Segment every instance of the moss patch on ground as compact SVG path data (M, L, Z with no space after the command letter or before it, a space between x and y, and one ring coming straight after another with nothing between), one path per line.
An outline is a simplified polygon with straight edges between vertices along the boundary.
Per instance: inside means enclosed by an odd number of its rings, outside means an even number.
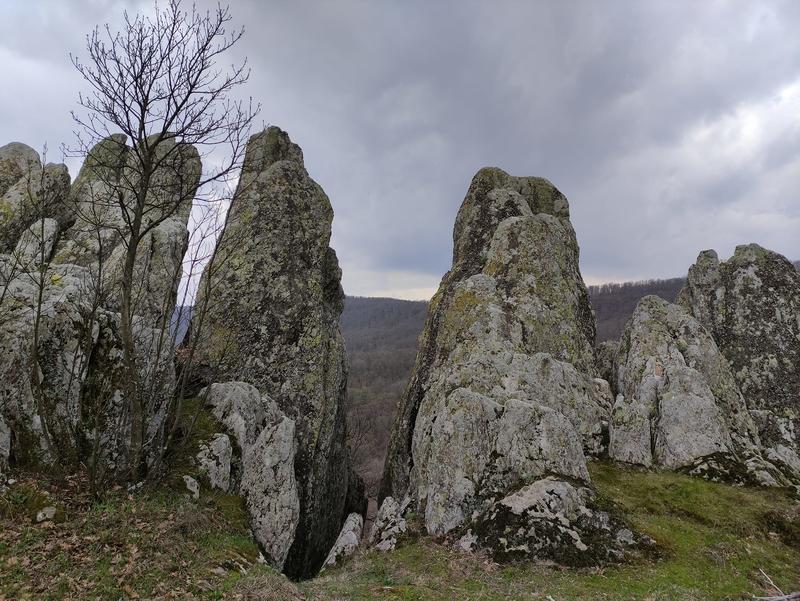
M342 565L313 580L296 585L257 561L258 552L247 527L247 519L236 497L206 493L194 502L179 490L145 490L133 495L121 490L112 491L101 503L90 498L80 477L54 482L17 475L19 481L0 497L0 598L39 599L118 599L122 598L237 599L258 601L387 600L527 600L714 601L751 599L753 594L774 594L761 570L786 592L800 589L800 505L785 492L716 484L678 474L647 472L596 462L589 466L602 500L626 512L634 526L654 538L662 549L661 558L621 566L581 570L526 564L500 566L481 556L465 554L425 537L410 537L392 554L361 550ZM61 519L37 525L31 515L46 504L57 506Z

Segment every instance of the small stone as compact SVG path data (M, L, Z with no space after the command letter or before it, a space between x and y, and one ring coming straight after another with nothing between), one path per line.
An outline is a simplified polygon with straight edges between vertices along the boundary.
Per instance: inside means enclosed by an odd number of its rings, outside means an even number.
M52 506L47 506L38 511L36 517L36 522L39 523L47 521L51 521L54 517L56 513L56 508Z
M200 490L199 483L195 479L188 475L184 475L183 479L191 497L196 500L199 498Z

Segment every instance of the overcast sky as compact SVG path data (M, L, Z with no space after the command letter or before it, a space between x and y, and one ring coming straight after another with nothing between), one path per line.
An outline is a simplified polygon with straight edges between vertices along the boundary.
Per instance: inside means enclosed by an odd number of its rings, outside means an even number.
M309 173L326 189L335 210L333 245L339 254L347 294L429 298L451 261L453 220L474 172L486 165L499 166L513 174L546 176L568 196L581 250L581 268L587 283L684 275L700 250L713 247L726 258L737 244L753 241L800 260L800 1L776 2L692 0L481 1L451 0L276 1L236 0L230 3L234 19L247 28L237 52L248 55L253 72L247 90L263 106L262 121L283 127L303 148ZM0 0L0 145L13 140L50 148L49 160L60 160L58 145L73 140L69 111L75 107L81 81L69 62L69 51L84 57L84 37L95 23L118 26L123 10L150 10L152 2L93 0Z

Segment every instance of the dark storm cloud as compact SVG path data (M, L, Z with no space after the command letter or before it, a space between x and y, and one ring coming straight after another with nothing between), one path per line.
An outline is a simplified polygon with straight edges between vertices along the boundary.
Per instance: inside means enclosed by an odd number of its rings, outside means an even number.
M518 175L545 175L570 197L572 217L581 244L583 275L590 281L681 275L702 248L715 247L725 256L738 243L756 241L797 259L800 255L800 36L800 2L593 1L575 2L366 1L304 2L239 0L231 3L232 13L248 30L239 50L254 68L248 92L263 105L263 120L284 127L303 148L309 170L327 191L335 208L334 237L348 293L418 296L429 294L450 262L452 221L475 170L494 164ZM4 134L31 143L69 139L68 115L79 84L66 63L66 52L79 50L83 36L94 22L118 21L122 3L99 2L13 2L1 4L0 61L24 82L0 96Z

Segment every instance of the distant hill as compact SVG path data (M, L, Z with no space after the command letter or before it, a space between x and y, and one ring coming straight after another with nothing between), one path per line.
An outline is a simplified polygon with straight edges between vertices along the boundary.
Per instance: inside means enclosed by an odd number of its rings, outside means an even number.
M382 470L387 447L390 427L396 411L396 406L403 393L415 360L417 339L423 328L427 310L427 302L380 298L347 297L341 319L341 329L346 342L350 363L350 372L348 384L349 428L357 466L371 488L377 486Z
M673 278L671 279L606 284L588 287L592 306L596 313L597 325L597 342L618 339L640 299L648 295L656 295L670 302L674 302L684 283L686 278Z

